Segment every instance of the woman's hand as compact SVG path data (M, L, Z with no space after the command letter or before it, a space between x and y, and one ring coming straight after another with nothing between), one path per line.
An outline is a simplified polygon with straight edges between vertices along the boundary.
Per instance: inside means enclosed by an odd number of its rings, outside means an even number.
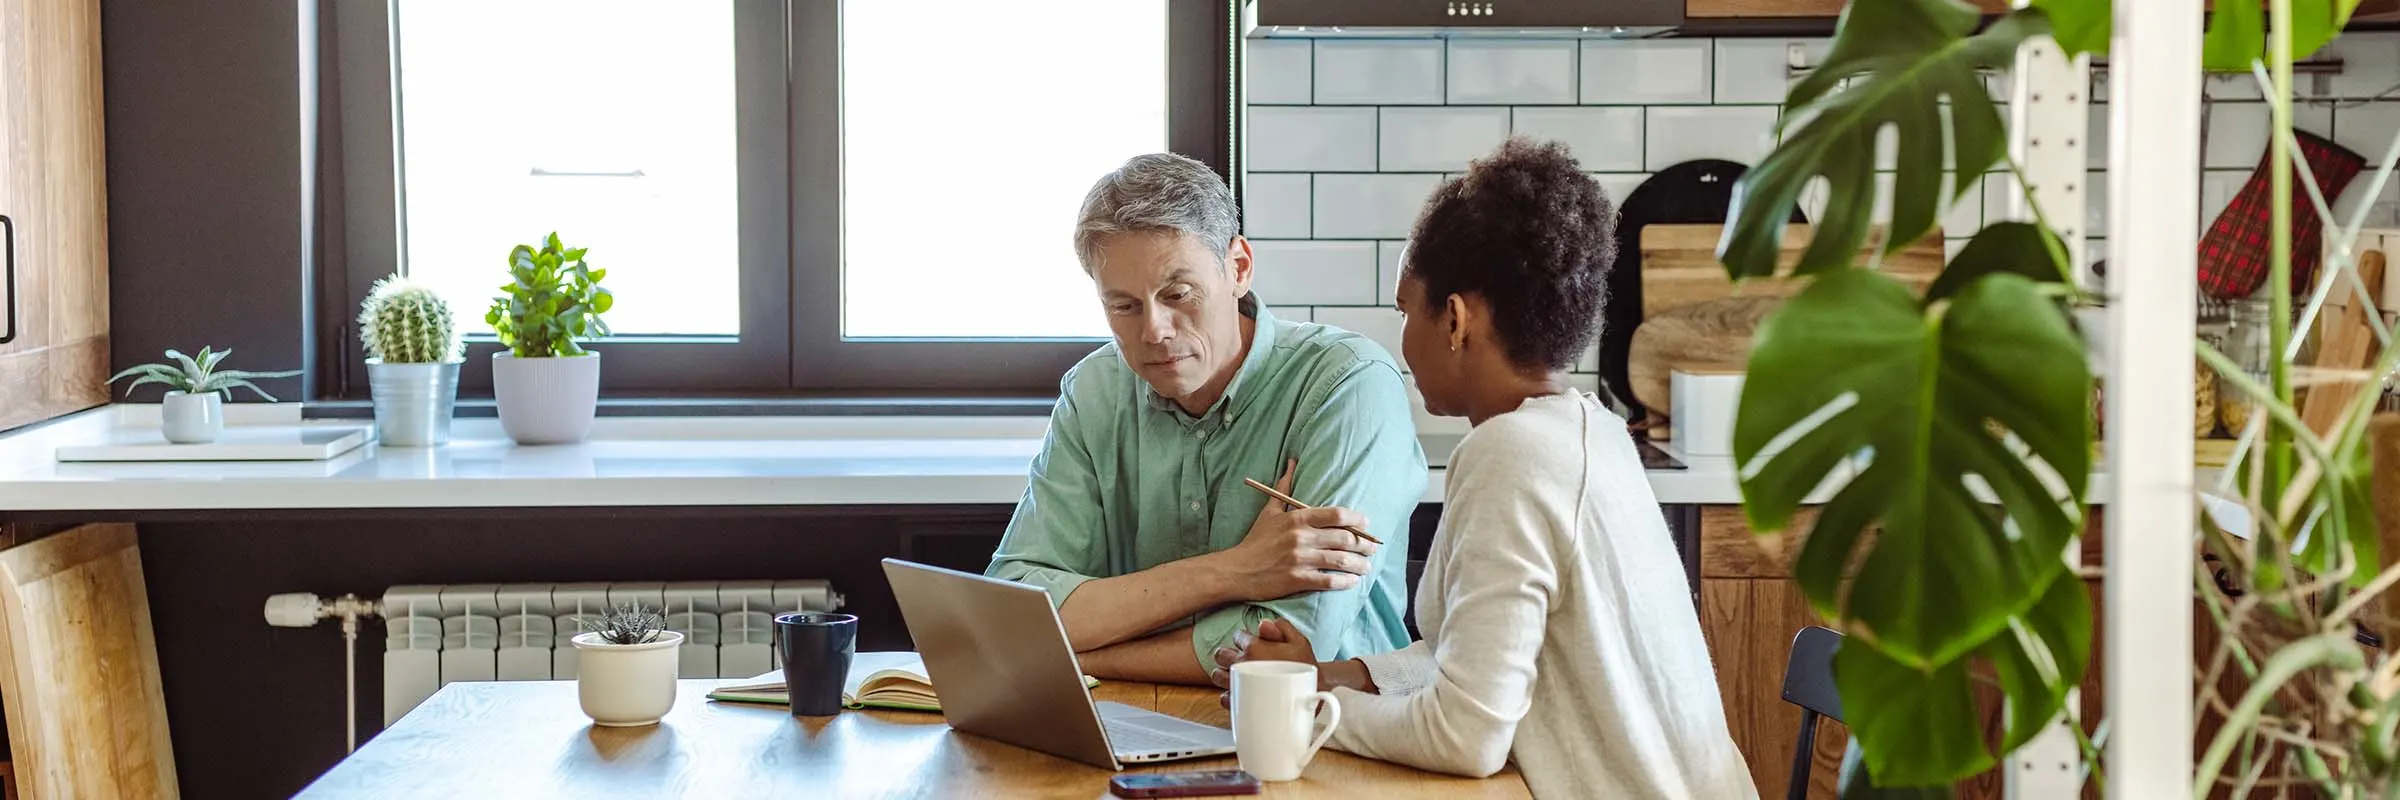
M1310 641L1296 627L1280 618L1263 621L1255 635L1237 629L1233 634L1231 644L1217 649L1213 654L1217 667L1210 672L1211 680L1221 688L1230 689L1230 670L1236 664L1251 661L1287 661L1315 665L1314 651ZM1220 702L1230 704L1229 694L1221 694ZM1320 675L1320 689L1324 680Z

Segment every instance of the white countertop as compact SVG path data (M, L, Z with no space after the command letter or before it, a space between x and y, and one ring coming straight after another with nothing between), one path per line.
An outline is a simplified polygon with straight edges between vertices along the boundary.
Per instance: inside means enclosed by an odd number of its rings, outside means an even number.
M507 440L494 419L457 419L450 444L437 448L394 448L371 444L323 462L74 463L55 460L57 446L103 441L114 427L155 407L122 405L88 411L41 426L0 436L0 511L557 507L1014 504L1021 496L1047 421L1041 416L963 417L612 417L599 420L589 441L571 446L518 447ZM1650 471L1650 483L1662 504L1734 504L1740 499L1729 457L1682 457L1688 469ZM1425 500L1440 501L1443 472L1434 469ZM322 420L309 425L366 426L368 420Z

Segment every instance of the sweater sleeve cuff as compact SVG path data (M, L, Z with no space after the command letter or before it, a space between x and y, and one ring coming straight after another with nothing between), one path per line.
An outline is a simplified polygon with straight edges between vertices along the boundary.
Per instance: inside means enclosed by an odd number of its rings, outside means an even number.
M1424 641L1420 640L1403 649L1379 654L1358 657L1367 670L1379 694L1390 696L1413 694L1430 685L1433 678L1434 665Z

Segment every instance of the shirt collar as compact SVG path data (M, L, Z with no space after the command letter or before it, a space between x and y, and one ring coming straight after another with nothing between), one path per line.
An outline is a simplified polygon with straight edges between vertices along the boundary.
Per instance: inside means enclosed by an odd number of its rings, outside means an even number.
M1257 292L1253 290L1238 300L1239 312L1255 321L1249 349L1242 364L1223 395L1203 418L1223 411L1226 424L1231 424L1248 404L1249 397L1243 391L1244 387L1271 359L1276 339L1277 320L1257 298ZM1188 419L1174 401L1148 389L1146 385L1142 388L1151 408L1177 414L1180 419Z

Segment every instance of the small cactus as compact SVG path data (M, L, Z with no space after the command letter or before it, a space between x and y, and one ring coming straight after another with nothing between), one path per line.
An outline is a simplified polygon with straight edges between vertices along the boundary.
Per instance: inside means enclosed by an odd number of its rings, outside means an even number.
M387 363L433 363L450 361L458 357L460 343L449 306L431 289L396 275L378 281L363 304L360 320L363 342L367 355Z

